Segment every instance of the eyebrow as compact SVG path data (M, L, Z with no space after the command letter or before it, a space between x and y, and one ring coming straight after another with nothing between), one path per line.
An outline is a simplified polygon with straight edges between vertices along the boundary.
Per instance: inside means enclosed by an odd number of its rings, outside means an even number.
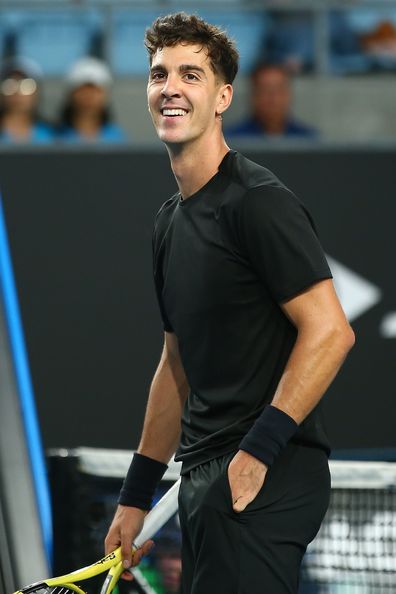
M189 71L194 71L199 72L206 76L205 70L201 67L197 65L191 64L181 64L178 69L181 73ZM157 72L166 72L166 68L163 65L159 64L150 68L150 74Z
M206 74L204 69L201 67L197 65L191 64L184 64L179 67L179 71L181 72L190 71L196 71L201 73L205 75Z

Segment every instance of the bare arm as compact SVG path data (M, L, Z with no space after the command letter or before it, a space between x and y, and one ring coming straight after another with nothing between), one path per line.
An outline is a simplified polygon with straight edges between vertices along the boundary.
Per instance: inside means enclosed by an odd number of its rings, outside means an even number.
M354 334L345 316L336 294L331 280L325 280L315 285L303 293L283 304L282 309L298 330L297 339L273 399L272 404L285 412L300 424L317 404L335 377L347 354L354 344Z
M162 462L167 463L175 451L179 441L181 416L184 404L188 394L189 388L180 357L177 339L174 334L165 333L164 347L160 361L151 385L140 444L138 449L140 453ZM129 567L132 561L131 544L142 529L145 512L138 508L118 505L114 518L105 540L105 549L106 555L121 545L124 567ZM153 541L149 541L133 556L133 565L139 564L142 556L150 550ZM130 573L122 576L131 579Z
M354 343L354 334L345 316L336 294L331 280L325 280L314 285L281 306L282 310L295 326L298 332L297 338L271 404L286 413L300 424L317 404L337 373L348 352ZM239 500L234 506L235 511L242 511L256 496L264 481L267 468L263 463L244 451L239 451L229 466L229 477L233 501Z

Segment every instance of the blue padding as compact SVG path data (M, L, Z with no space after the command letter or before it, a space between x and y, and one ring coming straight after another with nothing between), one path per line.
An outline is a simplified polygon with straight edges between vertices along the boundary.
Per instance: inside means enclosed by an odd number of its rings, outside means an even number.
M47 474L35 404L21 322L8 242L3 206L0 196L0 287L1 295L4 305L5 314L19 395L26 437L28 453L29 453L39 516L42 529L43 541L49 565L51 565L52 553L52 520L49 487L47 479Z

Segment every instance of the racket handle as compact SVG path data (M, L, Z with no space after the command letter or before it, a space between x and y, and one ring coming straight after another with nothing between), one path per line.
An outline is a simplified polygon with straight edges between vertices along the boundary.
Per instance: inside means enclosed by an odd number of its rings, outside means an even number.
M158 530L175 514L178 508L178 495L181 479L180 478L164 495L146 516L142 530L135 540L133 545L138 548L147 540L153 537Z

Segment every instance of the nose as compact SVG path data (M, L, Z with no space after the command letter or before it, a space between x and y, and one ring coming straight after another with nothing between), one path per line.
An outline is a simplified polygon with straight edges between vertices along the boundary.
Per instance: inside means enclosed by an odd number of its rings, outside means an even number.
M168 74L166 81L164 85L161 90L162 96L166 98L179 97L181 96L181 93L178 81L179 80L177 76L173 76L170 74Z

